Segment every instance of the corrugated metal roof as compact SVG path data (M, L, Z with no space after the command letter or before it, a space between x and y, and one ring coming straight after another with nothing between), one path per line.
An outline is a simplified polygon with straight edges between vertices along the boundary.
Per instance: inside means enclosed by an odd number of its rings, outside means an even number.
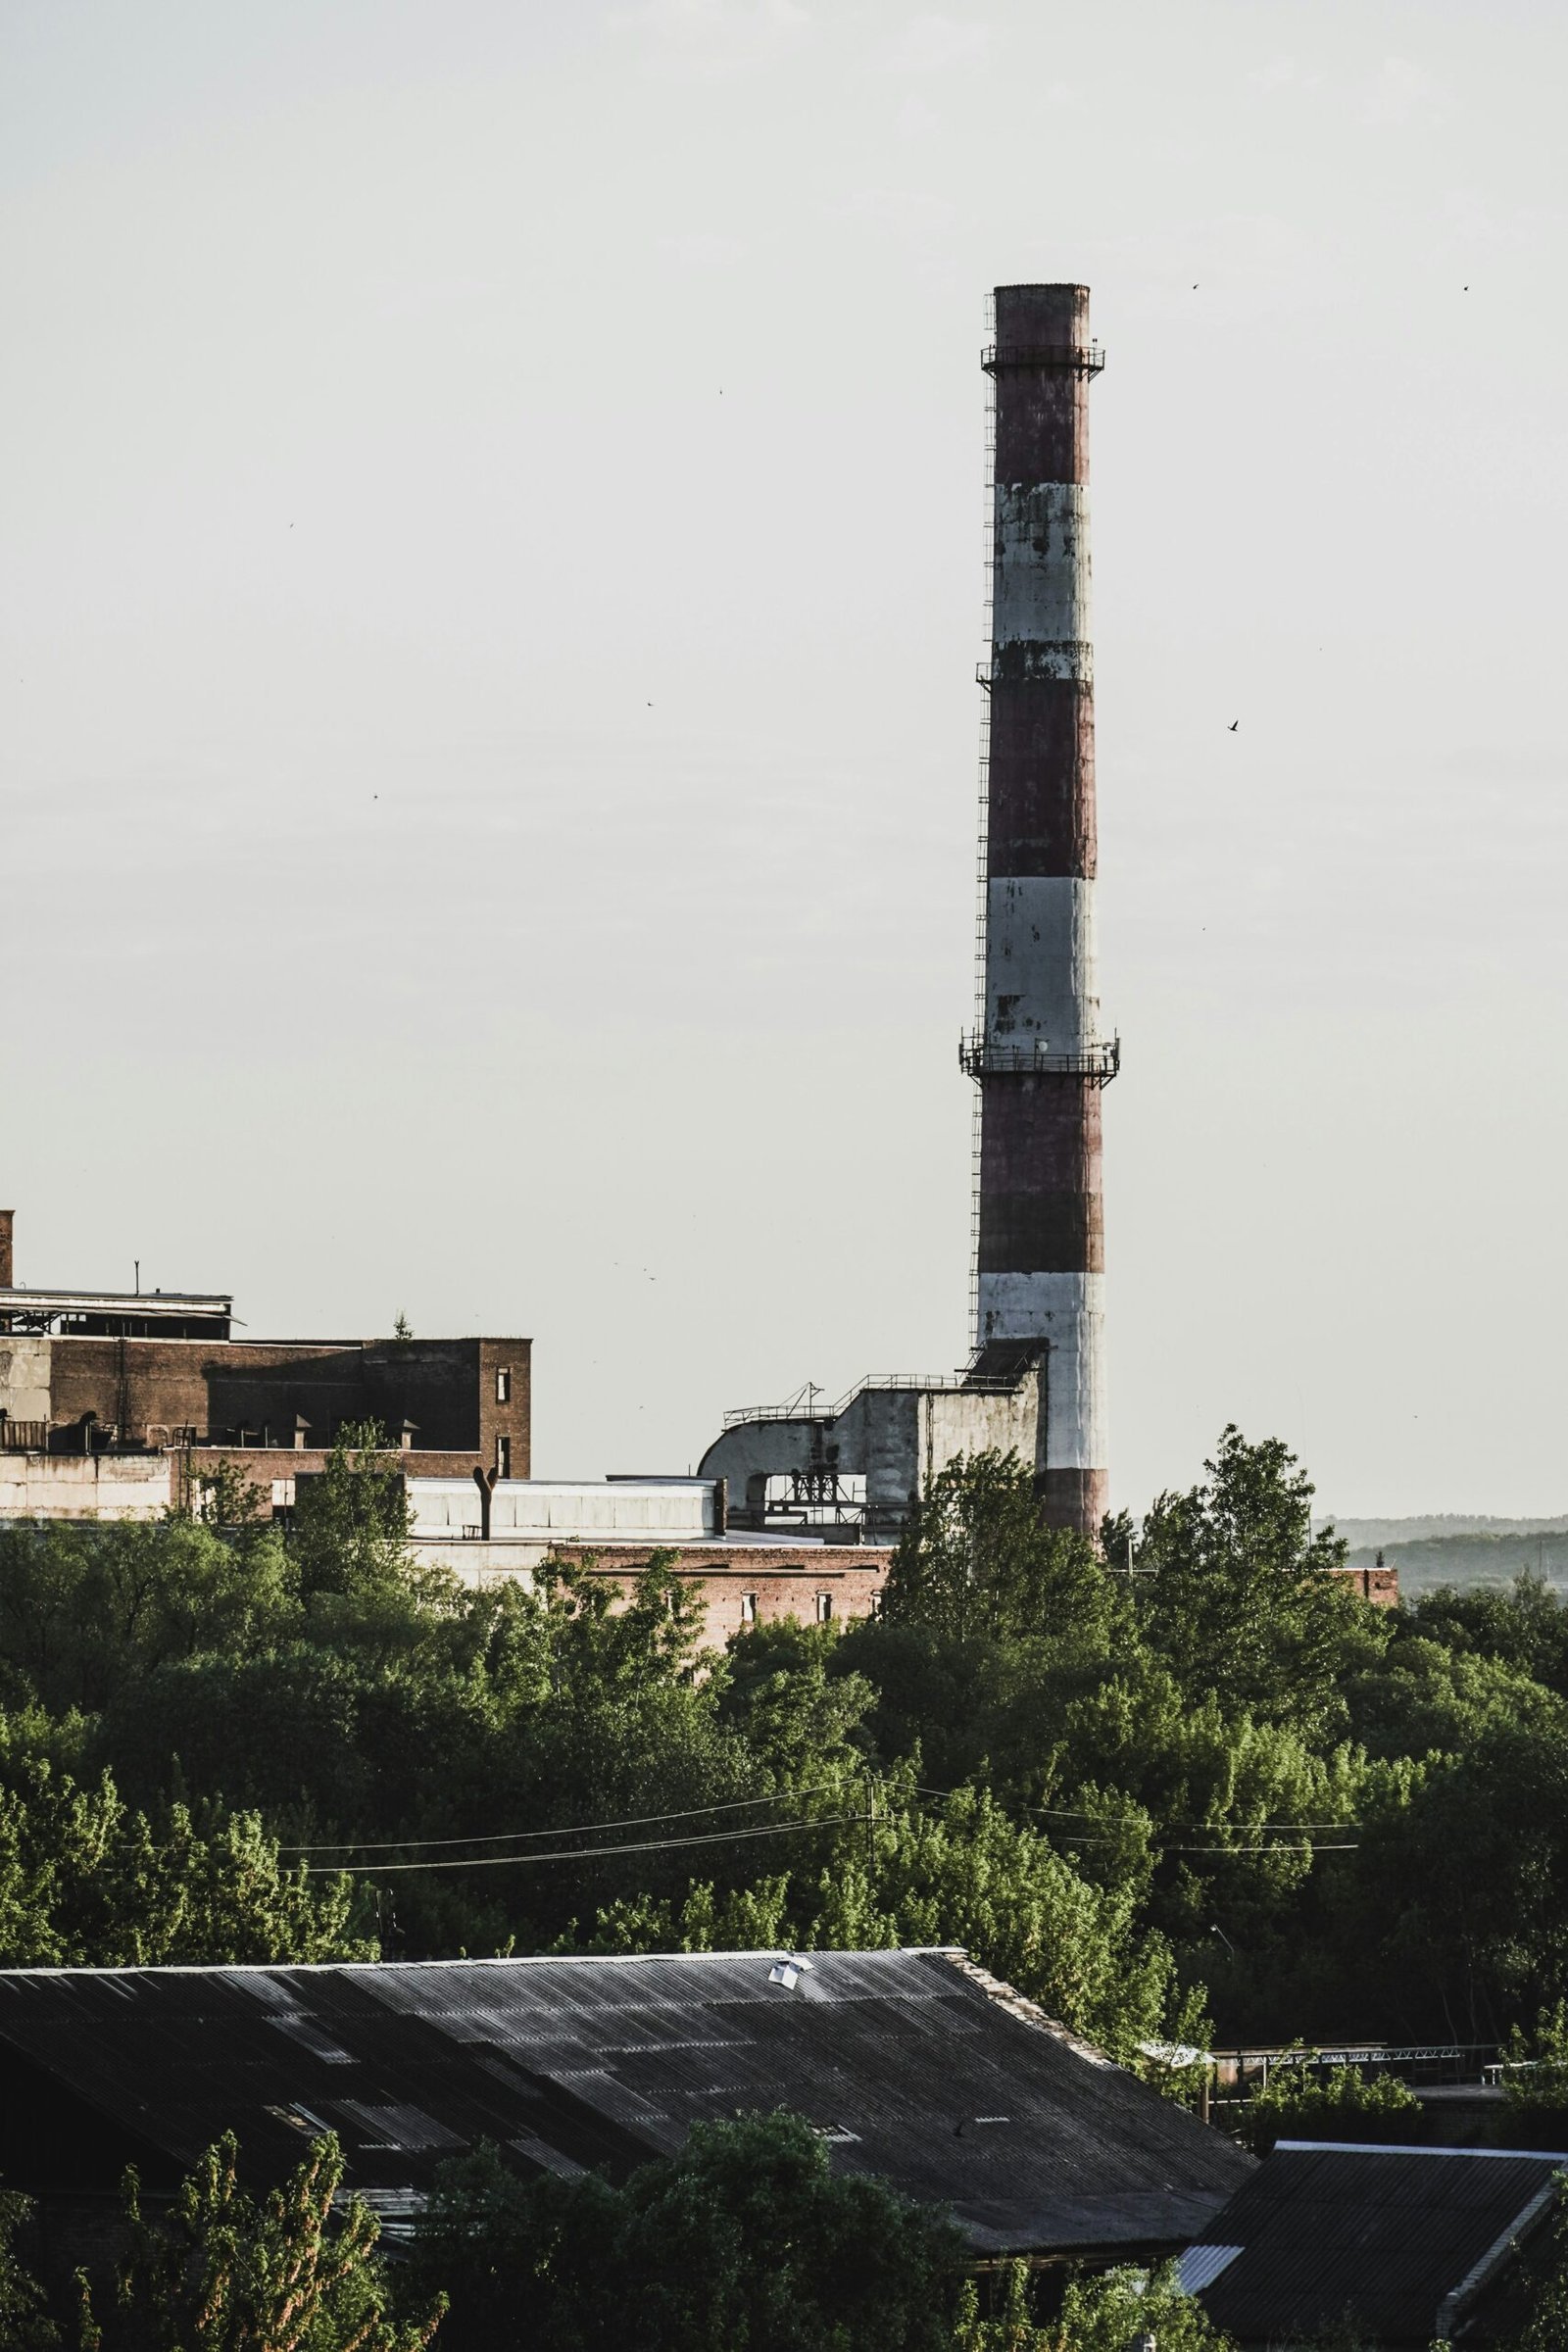
M692 2122L787 2105L821 2130L841 2170L881 2173L913 2197L950 2206L975 2246L988 2250L1176 2244L1196 2235L1253 2165L1225 2138L1081 2044L952 1952L813 1953L792 1988L769 1981L778 1952L304 1968L0 1973L0 2088L18 2052L118 2126L184 2167L224 2129L236 2129L252 2171L273 2175L297 2159L305 2135L328 2123L345 2144L349 2185L380 2198L427 2190L441 2157L486 2138L550 2171L606 2165L614 2173L680 2145Z
M1282 2143L1198 2236L1196 2246L1240 2249L1200 2292L1210 2318L1245 2343L1284 2342L1315 2334L1348 2317L1379 2344L1428 2346L1438 2332L1439 2311L1492 2248L1506 2240L1566 2160L1558 2154L1446 2148L1369 2148L1346 2144Z

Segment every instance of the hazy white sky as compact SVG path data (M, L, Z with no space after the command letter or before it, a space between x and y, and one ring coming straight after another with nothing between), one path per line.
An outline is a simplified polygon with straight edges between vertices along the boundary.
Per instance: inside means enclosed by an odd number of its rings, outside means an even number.
M258 1335L519 1330L535 1337L537 1472L685 1469L730 1405L964 1357L971 1102L955 1053L970 1005L982 538L982 295L998 280L1084 278L1110 362L1093 396L1103 1001L1125 1052L1106 1108L1112 1470L1119 1504L1190 1479L1225 1420L1296 1443L1337 1509L1546 1512L1568 1505L1564 599L1568 345L1562 121L1568 16L1554 6L1171 0L913 10L882 1L14 0L3 16L5 756L0 852L0 1196L16 1203L24 1279L229 1288Z

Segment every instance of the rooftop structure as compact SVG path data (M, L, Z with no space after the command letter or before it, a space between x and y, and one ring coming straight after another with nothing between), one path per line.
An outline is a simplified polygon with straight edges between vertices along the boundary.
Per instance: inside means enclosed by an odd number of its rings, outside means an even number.
M48 2203L113 2189L126 2161L137 2163L150 2195L168 2194L205 2146L232 2128L252 2180L276 2180L328 2129L344 2143L346 2186L392 2218L416 2210L443 2160L488 2139L522 2173L626 2172L681 2146L692 2124L785 2106L815 2125L840 2171L877 2173L916 2199L950 2207L975 2252L1106 2256L1173 2249L1191 2240L1252 2169L1252 2160L951 1949L792 1954L784 1951L283 1968L19 1971L0 1974L0 2175Z
M956 1454L994 1448L1038 1465L1044 1434L1041 1368L1037 1359L996 1376L868 1379L835 1404L817 1407L814 1398L726 1414L723 1434L709 1446L699 1465L700 1475L726 1481L731 1528L812 1528L881 1543L896 1541L909 1507L929 1478Z
M226 1295L56 1291L36 1291L14 1287L0 1289L0 1332L103 1338L229 1338L233 1298Z
M1428 2347L1436 2338L1458 2345L1496 2340L1488 2322L1516 2254L1549 2214L1566 2155L1548 2152L1282 2141L1191 2244L1181 2261L1182 2283L1200 2296L1211 2319L1247 2347L1292 2343L1343 2328L1373 2347Z
M892 1559L889 1549L861 1542L858 1527L847 1542L768 1521L759 1533L729 1525L725 1481L708 1478L612 1478L599 1482L528 1481L494 1484L413 1477L406 1480L414 1552L423 1563L444 1565L470 1587L506 1580L529 1583L546 1560L564 1563L623 1591L658 1556L704 1603L703 1640L715 1648L734 1635L790 1617L804 1623L839 1623L875 1613Z

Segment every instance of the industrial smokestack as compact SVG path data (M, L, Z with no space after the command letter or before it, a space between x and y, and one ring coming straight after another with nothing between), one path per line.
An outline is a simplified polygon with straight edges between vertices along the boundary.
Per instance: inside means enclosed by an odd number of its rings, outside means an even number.
M1088 289L1070 284L997 288L995 342L982 359L995 389L992 655L981 679L990 696L989 752L983 789L982 998L961 1058L980 1088L975 1306L975 1371L1002 1373L1043 1356L1047 1389L1041 1494L1048 1519L1095 1535L1108 1503L1104 1376L1101 1091L1117 1070L1119 1044L1100 1034L1093 892L1097 865L1088 505L1088 386L1103 363L1089 337Z
M10 1209L0 1209L0 1289L14 1288L14 1211Z

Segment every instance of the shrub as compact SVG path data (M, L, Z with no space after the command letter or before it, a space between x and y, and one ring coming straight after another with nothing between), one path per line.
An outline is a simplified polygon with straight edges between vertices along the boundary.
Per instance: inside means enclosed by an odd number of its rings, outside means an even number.
M1320 2077L1308 2073L1305 2053L1301 2064L1282 2065L1249 2099L1238 2124L1239 2136L1255 2152L1263 2155L1280 2139L1304 2138L1408 2142L1423 2137L1424 2116L1420 2100L1407 2084L1393 2076L1370 2077L1349 2066L1335 2067Z

